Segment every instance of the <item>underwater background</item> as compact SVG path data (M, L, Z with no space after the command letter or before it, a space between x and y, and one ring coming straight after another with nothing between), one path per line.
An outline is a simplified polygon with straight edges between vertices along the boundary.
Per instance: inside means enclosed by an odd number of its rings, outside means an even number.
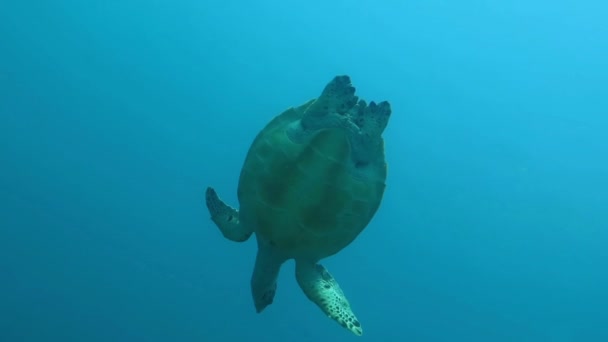
M367 100L390 101L394 113L384 134L389 171L385 196L376 217L356 241L338 254L323 261L342 286L364 328L363 341L608 341L608 20L608 3L597 1L438 1L353 1L199 0L47 1L1 1L0 6L0 341L354 341L358 338L329 319L305 297L295 281L293 261L282 267L274 304L256 315L248 286L257 247L253 239L239 245L224 239L211 221L204 203L204 189L211 184L234 207L240 166L254 136L275 115L315 97L335 75L349 74L359 95Z

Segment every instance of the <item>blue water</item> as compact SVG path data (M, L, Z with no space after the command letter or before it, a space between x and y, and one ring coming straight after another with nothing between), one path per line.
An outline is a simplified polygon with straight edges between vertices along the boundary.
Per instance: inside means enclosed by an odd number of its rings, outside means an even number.
M438 1L308 1L160 0L86 1L1 1L0 15L0 341L353 341L358 338L326 317L299 291L292 261L283 267L274 304L256 315L248 287L256 249L254 240L239 244L224 239L209 218L204 203L204 188L212 184L225 200L236 206L236 186L242 161L253 137L274 115L317 96L332 76L348 73L363 99L390 101L394 112L385 134L389 174L383 205L366 231L348 248L323 262L341 284L363 326L365 341L586 341L608 341L608 57L608 4L598 1Z

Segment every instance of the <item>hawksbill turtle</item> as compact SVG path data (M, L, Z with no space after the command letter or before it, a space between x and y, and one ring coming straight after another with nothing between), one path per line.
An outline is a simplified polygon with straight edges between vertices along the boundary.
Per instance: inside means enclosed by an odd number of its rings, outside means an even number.
M384 193L387 170L382 133L387 125L391 112L390 104L386 101L377 103L359 100L348 76L336 76L324 89L319 97L294 108L290 108L270 121L256 137L249 150L240 174L237 196L240 206L238 210L223 202L212 187L206 189L206 204L212 219L225 238L237 242L246 241L254 232L257 239L258 250L250 285L256 312L260 312L274 301L280 267L286 260L294 259L297 282L307 297L331 318L355 334L362 335L362 327L337 281L318 261L338 252L351 243L368 224L377 211Z

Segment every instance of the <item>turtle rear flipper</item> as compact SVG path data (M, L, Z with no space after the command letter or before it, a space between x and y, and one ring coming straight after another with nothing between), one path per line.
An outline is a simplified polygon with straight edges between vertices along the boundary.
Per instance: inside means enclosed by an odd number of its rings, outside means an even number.
M239 220L239 214L238 210L228 205L221 200L214 189L209 186L206 191L206 204L211 216L212 221L217 225L224 237L232 241L239 242L245 241L252 235L252 230L241 224Z
M319 131L334 128L342 129L347 133L350 144L353 164L357 168L364 167L383 157L383 143L382 134L388 123L391 113L391 107L387 101L383 101L378 104L373 101L368 104L357 96L348 76L336 76L325 88L319 98L306 108L299 125L291 125L287 130L288 136L296 143L306 143L305 137L315 134Z

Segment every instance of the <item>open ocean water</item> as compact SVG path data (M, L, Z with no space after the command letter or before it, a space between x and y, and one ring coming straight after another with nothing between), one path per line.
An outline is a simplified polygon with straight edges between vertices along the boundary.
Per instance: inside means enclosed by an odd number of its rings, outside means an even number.
M97 1L8 0L0 2L0 341L204 341L327 341L608 342L608 5L605 1L487 0L457 1L383 0L323 1L147 0ZM212 184L229 204L235 205L238 177L245 154L257 132L274 116L319 95L326 83L341 73L350 75L359 95L368 100L389 100L394 110L385 137L389 173L384 201L372 222L356 241L338 254L323 261L342 286L364 328L360 339L330 320L304 296L295 280L293 261L283 267L274 304L256 315L248 286L256 250L254 239L240 245L224 239L211 221L204 203L204 188Z

